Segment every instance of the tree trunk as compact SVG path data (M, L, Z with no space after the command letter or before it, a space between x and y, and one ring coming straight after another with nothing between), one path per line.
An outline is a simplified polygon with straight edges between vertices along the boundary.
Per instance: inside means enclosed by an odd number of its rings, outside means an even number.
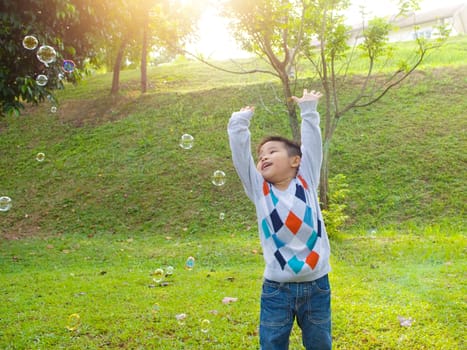
M148 30L147 20L143 25L143 33L142 44L141 65L140 69L141 71L141 92L146 94L147 90L147 53L148 37L147 28Z
M328 180L329 174L329 147L330 143L329 140L325 140L323 146L323 157L320 175L319 192L319 197L322 210L323 209L329 209L329 195L328 190L329 190L328 186L329 184Z
M286 98L286 105L288 113L289 119L289 124L291 128L293 139L298 142L300 142L301 137L299 125L297 116L296 111L296 107L294 102L292 99L292 94L287 76L282 79L282 83L284 91L284 94Z
M123 61L124 51L126 46L126 42L124 39L120 45L114 65L113 70L113 77L112 81L111 94L117 94L119 91L119 79L122 61Z

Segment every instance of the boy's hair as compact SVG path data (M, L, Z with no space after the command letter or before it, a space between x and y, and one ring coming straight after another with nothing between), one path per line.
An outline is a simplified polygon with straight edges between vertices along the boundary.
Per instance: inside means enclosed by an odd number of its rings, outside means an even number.
M259 154L261 147L266 143L271 141L275 141L282 142L285 146L287 150L289 157L298 156L302 157L302 153L301 151L300 144L297 142L281 136L267 136L261 141L257 147L257 154Z

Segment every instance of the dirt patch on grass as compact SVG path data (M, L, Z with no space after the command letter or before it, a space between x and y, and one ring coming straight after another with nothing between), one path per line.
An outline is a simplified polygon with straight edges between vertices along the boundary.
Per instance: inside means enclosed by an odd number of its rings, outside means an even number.
M123 96L114 96L110 95L106 97L93 100L68 100L61 104L57 114L61 121L72 125L76 127L80 127L90 125L97 125L121 119L127 116L128 106L134 104L136 99L131 97Z
M8 229L2 229L0 232L0 239L13 240L17 240L30 237L41 237L45 235L41 229L40 224L41 220L40 218L40 214L29 214L23 218L17 220L13 222L11 222L7 225Z

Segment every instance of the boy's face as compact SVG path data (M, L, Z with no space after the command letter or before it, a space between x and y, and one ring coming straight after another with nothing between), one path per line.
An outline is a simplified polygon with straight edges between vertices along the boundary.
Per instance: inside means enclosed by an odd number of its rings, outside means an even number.
M261 174L265 180L274 184L282 182L287 179L291 179L296 176L297 170L300 164L300 156L289 156L286 146L282 141L269 141L261 145L258 156L257 169Z

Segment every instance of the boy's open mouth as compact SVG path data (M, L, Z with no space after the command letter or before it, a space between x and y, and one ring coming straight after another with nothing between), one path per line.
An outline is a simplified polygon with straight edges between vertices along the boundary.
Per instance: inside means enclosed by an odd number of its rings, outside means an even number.
M266 163L263 163L261 167L261 170L263 170L272 165L272 163L268 163L270 162Z

